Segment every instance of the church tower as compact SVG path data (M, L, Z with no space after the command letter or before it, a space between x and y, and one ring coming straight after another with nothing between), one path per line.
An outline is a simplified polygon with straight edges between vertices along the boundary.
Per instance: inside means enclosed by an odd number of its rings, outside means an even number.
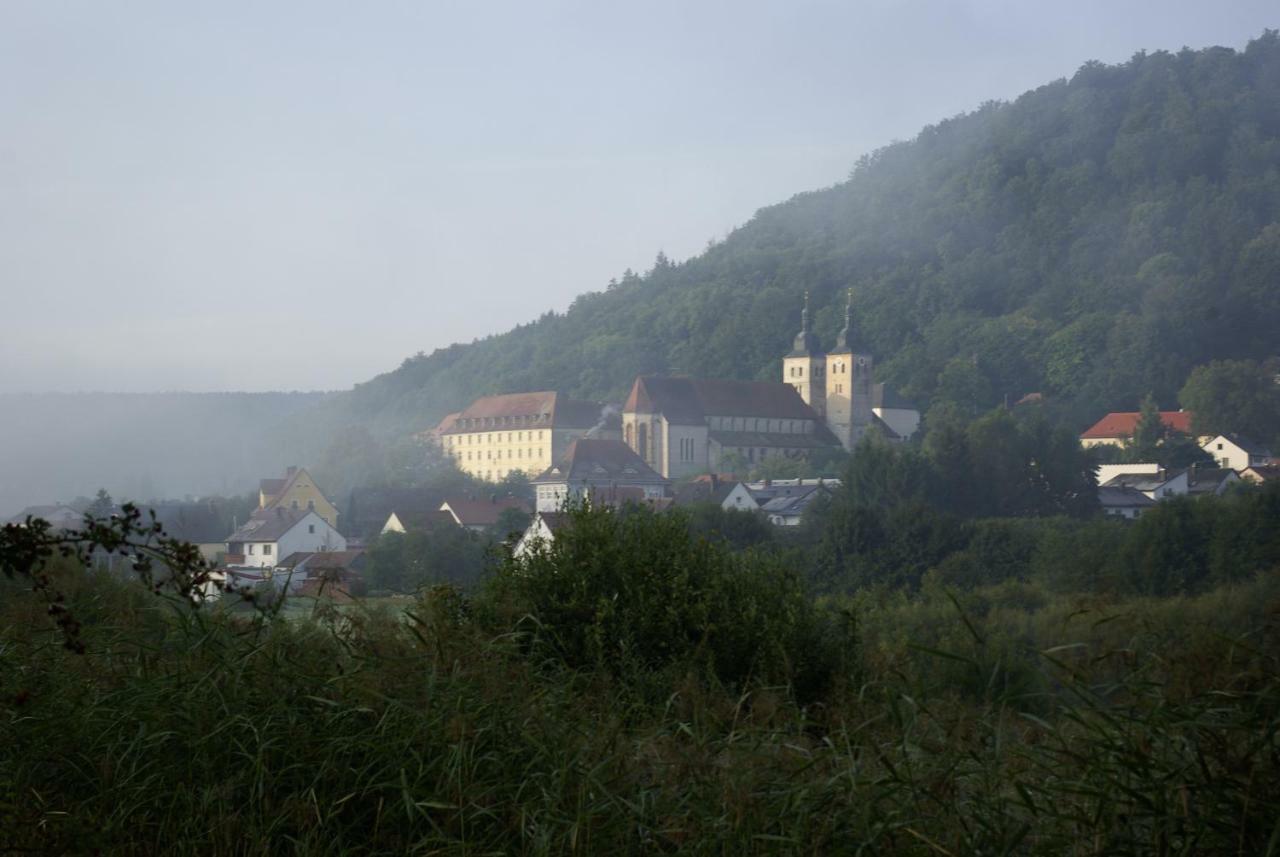
M852 296L851 289L847 300L845 326L838 334L836 346L826 357L826 417L828 425L848 451L853 449L873 422L873 389L874 385L873 362L870 354L857 352L851 346L851 308Z
M794 387L804 401L812 407L820 416L825 417L827 388L825 378L827 361L816 336L809 328L808 294L806 290L801 319L801 330L795 338L792 351L783 358L783 381Z

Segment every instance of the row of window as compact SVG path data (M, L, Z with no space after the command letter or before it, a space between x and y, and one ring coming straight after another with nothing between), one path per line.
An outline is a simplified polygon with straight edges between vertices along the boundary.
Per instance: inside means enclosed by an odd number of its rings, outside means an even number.
M522 449L517 449L513 450L507 449L505 458L510 459L524 459L526 450ZM485 450L484 460L503 459L503 450ZM532 448L527 450L529 459L539 458L538 451ZM469 450L466 453L466 460L471 461L473 458L473 451ZM480 450L474 451L475 460L481 460ZM462 451L458 450L458 459L462 461Z
M794 365L790 367L789 375L793 378L804 378L804 367L801 365ZM825 374L823 366L820 364L813 367L813 373L814 377L821 377Z
M485 443L504 442L503 433L499 432L480 435L474 434L455 436L446 436L446 441L449 446L472 445ZM526 432L505 432L505 442L522 442L526 440ZM536 431L536 440L542 440L544 436L544 431ZM535 432L529 430L527 440L531 441L535 440Z
M461 418L456 421L456 427L462 429L469 429L508 426L525 426L549 423L551 417L550 413L543 413L539 415L522 415L476 418Z

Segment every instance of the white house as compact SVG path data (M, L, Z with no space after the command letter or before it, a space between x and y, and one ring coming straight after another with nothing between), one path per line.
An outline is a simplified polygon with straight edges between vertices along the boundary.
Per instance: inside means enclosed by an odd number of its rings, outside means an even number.
M1271 452L1260 445L1236 434L1220 434L1203 443L1201 448L1212 457L1219 466L1237 471L1243 471L1251 467L1267 465L1271 458Z
M812 503L842 485L839 479L791 479L746 483L747 488L760 509L772 524L779 526L796 526L800 524L804 513Z
M1100 505L1103 512L1108 515L1132 520L1140 517L1143 512L1155 505L1155 501L1142 492L1134 488L1103 486L1098 489L1098 496Z
M1118 476L1155 476L1161 471L1161 465L1157 463L1123 463L1119 464L1101 464L1096 467L1097 484L1103 485Z
M757 511L759 506L746 484L738 481L722 479L712 474L675 487L672 505L683 506L704 503L713 503L725 510Z
M628 501L655 503L667 497L670 481L660 475L622 441L583 438L571 442L563 458L532 481L536 492L536 511L541 512L555 512L562 509L567 500L587 499L613 505Z
M568 518L564 513L554 512L536 512L533 517L529 526L518 541L513 551L514 557L524 557L533 551L536 546L549 547L554 541L556 532L563 527Z
M282 558L298 552L344 551L347 546L346 539L314 510L295 510L279 506L255 512L248 522L229 537L227 547L227 565L271 570Z
M1170 497L1184 495L1189 492L1189 482L1188 473L1186 469L1172 472L1161 470L1153 474L1123 474L1114 477L1099 487L1114 488L1129 488L1139 491L1153 501L1159 501Z

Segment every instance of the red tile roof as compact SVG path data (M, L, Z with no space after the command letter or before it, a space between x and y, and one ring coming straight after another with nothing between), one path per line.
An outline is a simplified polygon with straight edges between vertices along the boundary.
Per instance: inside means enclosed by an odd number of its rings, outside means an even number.
M1108 414L1080 435L1081 439L1096 439L1130 437L1134 434L1141 415L1139 412L1113 412ZM1160 412L1161 421L1170 430L1186 434L1191 432L1191 413L1186 411L1175 411L1171 412Z
M503 497L490 500L474 500L463 498L450 498L441 505L441 511L451 512L459 525L469 527L489 527L497 523L499 517L504 510L513 508L528 513L533 512L528 503L516 497Z
M442 434L450 434L483 431L505 428L541 427L590 429L599 421L603 407L600 403L572 399L554 390L486 396L479 398L465 409L436 428Z
M782 382L697 379L642 376L637 378L624 408L626 412L661 413L672 424L703 425L709 416L731 416L810 420L819 421L819 416L801 397L794 387Z

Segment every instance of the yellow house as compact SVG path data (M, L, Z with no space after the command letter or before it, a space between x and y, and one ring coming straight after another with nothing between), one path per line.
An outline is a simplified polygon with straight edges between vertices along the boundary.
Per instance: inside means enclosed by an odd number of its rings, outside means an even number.
M465 473L486 481L499 481L517 471L531 477L543 472L563 454L574 440L588 435L601 438L621 439L621 434L616 425L616 410L595 402L573 400L555 390L487 396L477 399L468 408L447 418L436 430L441 447Z
M313 510L333 528L337 529L338 512L336 507L328 500L305 468L291 466L287 468L285 478L260 479L260 496L259 509L282 508L294 510Z

